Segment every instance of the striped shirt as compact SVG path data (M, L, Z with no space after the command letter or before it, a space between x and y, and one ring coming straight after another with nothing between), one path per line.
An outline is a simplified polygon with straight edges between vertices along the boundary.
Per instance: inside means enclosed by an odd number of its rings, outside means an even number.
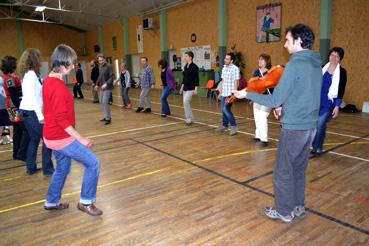
M155 77L152 68L148 65L147 65L143 67L141 71L140 82L142 88L149 88L153 85L155 84Z
M240 76L240 72L238 67L233 64L228 64L230 65L224 65L222 72L221 79L222 77L222 91L221 96L223 97L227 97L231 95L232 95L233 91L237 89L237 88L234 87L234 84L235 80L239 80Z

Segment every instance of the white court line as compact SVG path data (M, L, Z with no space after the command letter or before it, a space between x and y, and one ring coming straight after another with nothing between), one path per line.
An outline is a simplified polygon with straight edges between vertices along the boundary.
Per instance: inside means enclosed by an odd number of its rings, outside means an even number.
M351 158L363 161L369 162L369 159L367 159L359 157L348 155L340 153L338 153L333 151L329 151L327 152L333 154L337 155Z
M170 123L158 125L155 125L147 127L137 128L130 129L118 131L103 134L87 136L87 138L95 138L104 136L115 135L115 134L129 132L142 130L149 129L166 126L178 124L180 124L180 122L174 122ZM0 151L0 153L3 153L12 151L12 149L8 150Z
M355 138L359 138L361 137L359 136L352 135L339 133L330 131L325 131L330 134L335 135L346 137ZM192 110L202 112L214 114L218 115L222 115L221 113L212 111L204 110L200 109L192 108ZM241 116L234 115L235 117L236 118L241 119L254 120L254 118L245 117ZM272 124L276 125L280 125L280 123L271 121L269 119L269 123ZM170 107L183 108L182 106L174 105L170 105ZM153 101L151 101L151 103L156 104L161 104L161 103ZM361 138L361 139L365 140L369 140L369 138ZM132 98L133 100L138 101L140 99ZM118 97L120 96L113 95L113 96ZM120 106L122 106L119 104L114 104ZM92 99L91 97L90 99Z

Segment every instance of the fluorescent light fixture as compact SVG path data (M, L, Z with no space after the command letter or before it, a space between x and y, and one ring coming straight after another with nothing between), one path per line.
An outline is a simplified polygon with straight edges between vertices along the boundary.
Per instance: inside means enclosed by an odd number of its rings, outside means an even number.
M37 6L35 9L36 12L43 12L46 8L46 6Z

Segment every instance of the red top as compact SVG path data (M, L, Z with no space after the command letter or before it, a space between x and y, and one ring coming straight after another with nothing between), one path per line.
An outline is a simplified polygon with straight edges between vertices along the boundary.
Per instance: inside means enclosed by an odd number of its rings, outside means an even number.
M75 127L75 123L74 100L72 94L66 86L63 80L53 77L47 77L44 81L42 92L43 96L44 118L44 122L43 135L46 139L51 140L56 140L68 138L71 136L63 129L65 129L70 126Z
M21 83L18 77L15 76L10 74L5 75L4 73L3 77L4 83L4 90L6 94L6 108L14 107L19 108L22 95L21 90Z

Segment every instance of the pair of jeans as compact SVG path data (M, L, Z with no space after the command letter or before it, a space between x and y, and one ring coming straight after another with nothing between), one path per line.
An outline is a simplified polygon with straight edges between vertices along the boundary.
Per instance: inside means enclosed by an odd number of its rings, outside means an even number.
M162 94L161 97L162 111L161 113L165 115L169 115L171 114L169 106L167 99L170 94L172 90L167 86L163 86Z
M112 91L110 90L104 90L100 91L100 101L104 114L104 118L107 120L111 120L111 115L110 111L109 98L111 97L112 93Z
M221 99L222 118L222 123L223 127L228 128L228 124L229 124L233 127L235 127L237 126L235 118L231 110L232 104L233 103L227 103L224 101L228 98L222 96Z
M332 117L332 113L329 111L328 111L319 116L318 122L316 135L313 142L312 147L313 147L313 151L322 152L323 150L323 144L325 139L326 131L326 124L330 121Z
M308 150L315 135L316 129L302 130L294 130L282 129L280 136L276 157L276 164L274 170L273 180L274 186L275 203L277 212L283 216L291 215L291 213L296 206L304 206L305 202L305 194L306 172L309 154Z
M27 152L29 141L29 136L23 122L14 122L13 125L13 159L15 160L19 160L26 161L27 157Z
M99 175L100 167L99 161L93 152L88 148L76 140L64 148L60 150L53 150L54 155L56 160L56 168L54 173L51 179L49 188L47 193L46 198L45 206L55 206L60 204L61 195L67 176L70 172L71 164L72 159L80 163L84 166L84 172L83 176L81 193L80 198L80 203L87 205L94 203L96 200L96 194Z
M194 90L190 90L188 91L184 91L183 94L183 104L185 113L186 123L190 123L194 122L194 118L190 103L193 95L194 94Z
M149 93L150 91L150 87L146 88L141 88L141 91L139 101L139 106L140 108L144 108L145 102L146 100L146 108L151 108L151 101Z
M23 120L25 126L29 135L30 139L27 151L27 156L26 163L28 172L33 172L37 170L37 166L36 162L37 156L37 152L40 140L43 138L43 125L39 123L36 113L33 111L24 110L20 109L20 114ZM53 163L51 158L52 150L47 148L43 142L42 149L42 170L45 175L51 175L54 171Z
M122 86L121 91L122 102L124 106L129 106L127 105L131 104L130 97L129 99L128 92L130 88L128 87L123 87Z

